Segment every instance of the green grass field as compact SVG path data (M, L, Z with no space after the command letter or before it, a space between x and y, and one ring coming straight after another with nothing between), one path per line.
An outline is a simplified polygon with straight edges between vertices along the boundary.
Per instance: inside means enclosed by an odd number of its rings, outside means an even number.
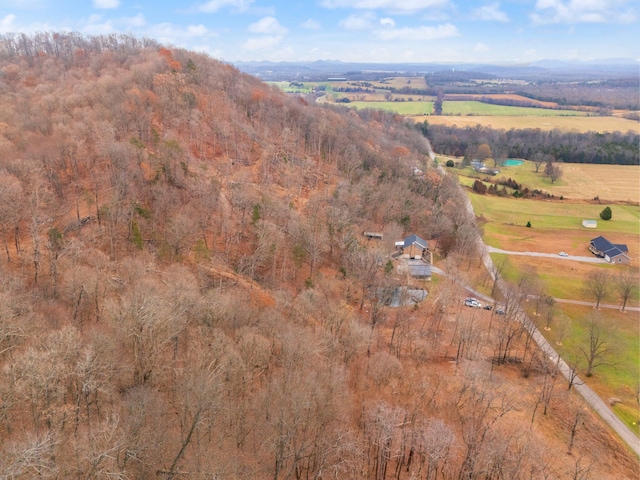
M273 82L265 82L268 84L277 87L287 93L311 93L313 89L318 83L312 82L299 82L303 84L303 87L293 85L288 81L275 81Z
M639 360L640 340L638 333L638 314L633 312L625 314L615 311L603 309L596 311L589 307L570 305L561 305L550 331L540 330L568 363L578 361L578 369L582 379L606 402L608 398L614 397L623 400L612 409L636 434L640 433L639 423L640 415L635 396L640 380L640 364ZM598 314L604 324L612 326L606 335L607 343L613 350L608 359L608 365L603 365L595 369L591 378L585 378L584 371L587 362L579 348L587 348L588 337L587 328L589 317Z
M433 102L418 101L408 102L409 101L401 102L394 102L392 101L376 102L353 101L345 105L355 108L360 109L370 108L391 111L404 115L421 115L430 114L433 110Z
M607 272L611 279L608 293L602 300L602 304L622 305L614 287L615 278L621 267L607 264L588 264L548 258L538 258L532 263L531 258L504 254L490 253L496 265L504 265L502 275L506 280L517 283L522 271L531 270L535 273L545 293L555 298L594 302L593 294L588 290L586 280L589 273L597 269ZM627 306L637 308L640 304L640 288L634 288L627 302Z
M465 116L470 115L493 116L586 116L584 112L525 107L518 107L488 104L476 101L443 101L443 115L460 115Z
M538 108L504 106L488 104L476 101L445 101L443 104L443 115L464 116L471 116L475 115L484 116L549 116L553 117L558 116L586 116L584 112ZM355 101L348 104L356 108L375 108L393 111L400 114L407 115L431 115L433 111L433 102L425 102L421 101L411 102L367 102Z
M486 195L479 195L469 191L469 196L472 202L476 215L481 215L488 223L514 225L526 225L529 220L536 229L570 230L580 229L583 219L597 219L604 206L596 204L575 203L529 199L516 199L512 197L501 197ZM613 205L612 209L616 219L608 222L599 221L597 229L589 232L601 235L615 232L633 234L638 234L638 229L640 225L640 207L632 205Z

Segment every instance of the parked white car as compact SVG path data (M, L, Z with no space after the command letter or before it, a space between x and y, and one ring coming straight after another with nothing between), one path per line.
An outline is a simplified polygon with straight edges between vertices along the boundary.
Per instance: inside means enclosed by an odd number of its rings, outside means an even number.
M465 305L471 307L478 308L482 308L482 304L476 299L471 297L465 299Z

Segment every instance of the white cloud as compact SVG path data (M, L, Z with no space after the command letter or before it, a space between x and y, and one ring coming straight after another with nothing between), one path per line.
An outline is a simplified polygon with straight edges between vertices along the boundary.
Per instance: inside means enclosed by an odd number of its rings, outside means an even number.
M320 30L321 26L320 23L315 20L311 19L309 19L304 22L301 25L303 28L311 30Z
M84 33L92 35L99 35L117 32L111 20L103 21L101 16L93 14L89 17L88 21L81 30Z
M286 34L288 30L283 26L279 22L276 18L271 16L267 16L260 19L259 21L249 25L248 30L253 33L263 34L270 35L282 35Z
M536 12L531 14L531 19L534 24L579 23L634 23L638 17L638 12L633 0L537 0L535 7Z
M145 26L146 22L144 15L140 13L133 17L125 17L122 18L117 21L123 25L133 28Z
M460 35L459 30L453 25L448 23L434 27L421 26L417 28L399 28L379 30L375 32L382 40L395 40L399 39L406 40L433 40L458 36Z
M290 46L288 46L277 50L272 53L267 57L272 61L290 61L295 59L295 50Z
M375 14L368 12L361 14L353 14L342 20L339 23L340 26L348 30L365 30L370 29L374 26Z
M384 26L388 26L395 27L395 21L391 18L384 18L380 19L380 24Z
M495 21L507 23L509 20L508 16L500 10L500 3L497 2L495 3L483 6L474 10L474 14L477 19L487 21Z
M218 35L211 32L204 25L201 24L197 25L191 25L187 26L185 33L186 36L191 37L217 36Z
M115 19L103 20L101 15L94 14L90 16L85 24L81 29L82 32L87 34L96 35L120 32L124 30L138 30L146 25L146 20L143 14L141 13L133 17L122 17Z
M12 27L16 18L16 16L12 14L9 14L0 20L0 33L6 33L12 31Z
M402 1L394 0L322 0L321 4L327 8L350 8L355 9L378 10L377 9L400 12L412 12L432 8L444 8L449 6L449 0L406 0Z
M268 36L252 37L247 40L242 46L243 49L252 51L263 50L269 49L274 47L281 43L284 38L282 35L274 35L272 36Z
M121 1L117 0L93 0L93 4L94 8L101 9L111 9L119 7Z
M489 52L491 50L488 46L483 43L478 43L474 46L473 50L474 52L481 53Z
M216 37L219 35L215 32L211 31L201 24L197 25L189 25L185 27L180 26L176 26L170 23L166 22L150 26L145 32L144 32L155 38L159 38L162 43L170 43L179 45L184 43L187 40L205 37L205 38Z
M223 8L230 7L238 11L246 11L253 4L253 0L210 0L205 3L196 5L196 10L207 13L214 13Z
M46 7L46 0L12 0L8 1L0 2L0 6L7 8L20 9L34 10L39 9Z

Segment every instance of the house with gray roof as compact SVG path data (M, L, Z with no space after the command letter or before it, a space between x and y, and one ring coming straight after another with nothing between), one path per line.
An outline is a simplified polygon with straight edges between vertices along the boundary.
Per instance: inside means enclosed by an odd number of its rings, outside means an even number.
M412 234L400 242L396 242L396 249L401 251L401 256L405 258L416 259L422 258L424 254L428 251L428 242L420 237L414 234Z
M595 255L599 257L604 258L607 262L615 264L630 264L630 258L628 255L628 249L626 244L613 244L603 236L599 236L590 241L589 250Z

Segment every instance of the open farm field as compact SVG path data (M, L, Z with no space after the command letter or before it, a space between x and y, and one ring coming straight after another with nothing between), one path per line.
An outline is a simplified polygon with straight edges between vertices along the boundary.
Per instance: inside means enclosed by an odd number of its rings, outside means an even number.
M562 183L552 189L553 194L574 198L592 198L597 195L602 201L619 201L640 202L640 166L585 164L562 164L563 174Z
M491 116L495 115L502 116L508 115L513 116L540 116L544 117L549 116L553 117L560 116L585 116L584 112L568 110L559 110L529 107L521 107L498 105L489 104L476 101L443 101L443 115L487 115Z
M638 354L640 350L640 338L638 334L638 326L640 319L638 312L621 313L617 310L603 309L596 311L591 307L565 304L558 304L559 313L548 331L541 329L541 331L569 364L578 360L578 369L582 379L606 402L608 399L615 398L621 401L611 408L636 434L640 433L640 418L636 396L640 374L640 364ZM588 334L586 330L587 322L591 315L599 315L604 323L610 327L606 334L608 344L614 348L610 361L611 365L603 365L595 369L592 377L587 379L584 375L585 359L580 350L588 340Z
M521 95L513 94L446 94L446 98L450 100L454 100L458 101L464 99L478 100L479 101L484 98L499 100L512 100L526 102L537 105L543 108L554 108L558 106L557 102L548 102L532 99Z
M370 108L375 109L381 109L395 112L404 115L422 115L433 111L433 102L427 101L408 101L400 102L389 101L371 102L355 101L345 105L355 108L360 109Z
M423 76L418 77L394 77L378 82L370 82L377 87L381 87L390 86L394 88L399 89L406 87L417 89L426 89L428 86L426 80Z
M547 131L556 129L567 132L575 131L580 133L593 132L601 133L618 131L623 132L631 131L640 133L640 122L623 118L610 116L542 116L533 112L530 116L515 116L511 115L499 116L494 115L474 116L433 116L435 115L414 117L414 121L419 122L426 120L430 123L442 125L462 127L472 127L476 125L505 130L516 129L539 129Z
M588 235L594 236L615 233L637 235L640 224L640 207L636 205L611 205L613 216L612 220L606 221L599 220L599 214L606 205L601 204L581 203L572 203L568 201L555 201L528 199L518 199L511 197L500 197L488 195L479 195L472 192L468 192L474 207L476 215L481 215L487 222L504 226L514 225L524 227L529 220L532 224L533 228L526 230L547 229L564 231L569 230L582 229ZM597 229L585 229L580 225L583 219L598 219L598 225Z
M351 105L357 108L377 108L394 111L401 114L412 115L422 115L427 114L426 118L429 122L433 117L452 116L469 116L476 118L475 116L501 116L524 117L528 116L549 117L556 117L560 116L571 117L585 116L585 112L527 107L517 107L487 104L477 101L443 101L443 116L428 115L433 109L419 108L409 108L405 107L404 103L425 104L432 104L432 102L390 102L371 102L373 105L367 105L368 102L352 102Z
M400 102L433 102L436 98L428 95L410 94L393 94L390 102L385 97L385 93L349 92L339 92L334 94L336 98L347 98L352 102L381 102L392 103L394 104ZM393 110L392 106L388 106L387 110ZM371 106L370 108L383 108L379 107Z
M606 202L625 202L640 203L640 166L630 165L571 164L561 164L563 175L561 179L552 184L543 174L544 166L540 167L540 172L536 174L533 162L525 161L523 165L510 167L500 166L501 173L493 179L511 178L531 190L539 189L559 197L562 196L566 199L577 200L592 200L595 196L599 197L604 209ZM452 173L473 178L486 178L486 175L476 173L471 167L461 170L452 170ZM489 160L488 165L493 165Z
M287 93L311 93L312 89L317 84L309 82L302 83L302 87L293 85L288 81L280 81L276 82L267 82L269 85L277 87L283 91Z

